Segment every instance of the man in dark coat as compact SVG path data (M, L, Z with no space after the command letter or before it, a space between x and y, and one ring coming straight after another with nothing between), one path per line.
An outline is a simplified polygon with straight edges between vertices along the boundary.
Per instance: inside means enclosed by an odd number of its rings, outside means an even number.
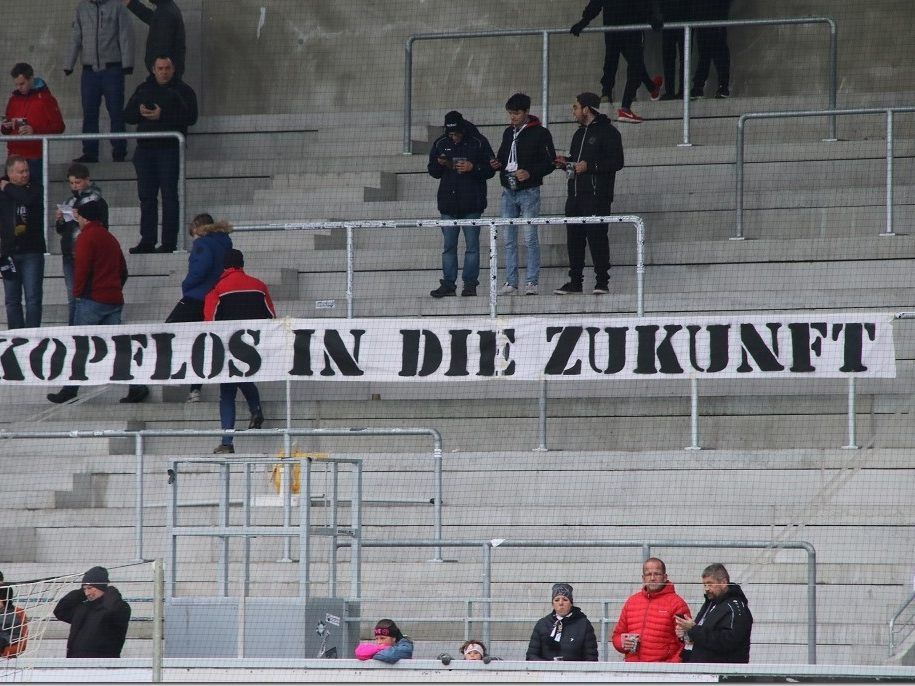
M568 179L568 196L565 209L566 216L608 215L611 211L616 173L625 166L621 135L605 115L598 112L599 98L595 93L584 92L578 95L572 106L573 115L580 125L573 137L569 150L569 156L557 156L556 167L566 168ZM567 246L570 266L569 273L570 281L553 292L559 296L582 292L585 250L587 244L590 248L596 279L593 294L600 295L609 293L609 244L607 224L571 224L567 225Z
M721 99L730 97L729 83L730 79L730 53L727 41L727 29L722 27L696 29L696 41L698 49L698 59L695 69L690 94L692 98L703 98L705 85L710 72L710 67L713 63L717 72L718 82L715 98ZM693 14L696 20L707 21L728 20L731 0L692 0Z
M556 583L551 588L553 612L539 620L533 629L526 655L527 661L598 661L598 650L596 636L592 625L584 613L577 607L573 605L572 586L565 583Z
M132 609L116 588L109 585L108 569L96 566L87 571L82 580L82 587L67 594L60 600L54 610L54 615L61 621L71 625L67 645L66 658L119 658L125 641Z
M138 0L123 0L128 10L149 26L145 52L145 63L149 72L153 74L155 59L162 55L169 56L173 61L177 75L182 78L185 70L186 58L186 37L182 13L174 0L150 0L155 7L154 11Z
M753 618L748 606L747 598L738 584L730 582L726 568L721 563L714 563L703 569L702 580L705 590L705 601L694 619L675 617L678 636L687 643L680 657L685 662L712 663L749 663Z

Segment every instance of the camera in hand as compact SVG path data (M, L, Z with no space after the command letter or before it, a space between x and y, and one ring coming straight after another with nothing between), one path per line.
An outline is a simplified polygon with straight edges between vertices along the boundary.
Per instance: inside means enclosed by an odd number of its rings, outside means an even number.
M509 172L506 174L508 186L510 190L514 191L518 190L519 182L514 172Z
M565 164L565 169L567 178L571 179L575 177L576 173L575 169L577 162L571 160L567 160Z

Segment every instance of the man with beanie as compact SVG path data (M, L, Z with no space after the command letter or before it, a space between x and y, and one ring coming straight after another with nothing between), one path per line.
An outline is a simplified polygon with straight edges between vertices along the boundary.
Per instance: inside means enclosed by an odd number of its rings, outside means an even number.
M68 77L73 71L77 58L81 55L82 70L80 83L83 114L82 133L98 133L101 99L105 99L112 133L122 133L126 130L123 115L125 91L125 75L133 74L134 34L131 18L123 4L117 0L83 0L77 7L72 27L70 43L64 65L64 72ZM99 161L99 140L82 140L83 155L73 162L94 163ZM113 161L125 161L128 141L122 138L111 141Z
M80 227L80 235L75 247L73 293L75 301L74 326L116 325L121 323L121 316L124 303L123 287L128 277L126 262L117 238L111 234L102 222L107 214L99 201L91 201L73 208L74 216ZM64 403L77 397L78 386L66 386L57 393L48 394L47 399L54 403ZM144 385L131 385L126 396L120 400L126 403L140 402L148 396L148 388Z
M244 273L244 260L242 252L236 249L230 249L225 253L223 273L213 288L206 296L204 304L204 321L263 319L276 318L275 310L267 284ZM250 412L249 429L260 429L264 420L258 388L253 382L220 383L220 411L221 429L234 430L236 414L235 405L236 392L240 390L246 401ZM233 434L225 434L220 444L213 452L217 454L234 453Z
M566 583L556 583L551 588L553 612L539 620L533 629L526 655L527 661L598 661L598 649L596 636L592 625L585 614L577 607L573 605L573 587Z
M109 585L108 571L104 567L96 566L87 571L83 578L81 587L66 594L55 607L54 614L57 619L70 625L66 654L67 658L119 658L125 641L131 614L130 605L124 601L118 589Z
M651 557L644 562L642 568L643 588L625 601L612 635L612 644L617 651L624 654L626 662L679 662L683 643L677 636L675 617L680 616L687 618L691 617L688 605L676 592L674 585L669 581L664 562L658 558Z
M427 168L429 175L440 180L437 196L438 209L442 219L478 219L487 206L486 181L496 173L489 163L495 157L487 139L456 110L445 114L444 133L433 144L430 150ZM451 227L442 227L443 240L442 265L443 277L438 288L429 293L434 299L455 295L458 266L457 253L458 238L463 227L465 247L462 296L475 296L479 278L480 261L479 250L480 226Z
M529 114L531 99L525 93L514 93L505 104L510 126L505 129L497 158L491 161L491 167L500 172L500 181L503 188L501 202L502 216L508 218L531 218L540 216L540 189L543 178L554 170L555 151L551 134L541 123L537 117ZM519 265L517 239L518 226L504 226L504 235L506 280L499 293L503 295L516 295L519 289ZM537 295L539 291L540 250L537 224L528 224L525 228L527 260L525 295Z
M177 75L182 78L185 70L186 58L186 39L182 13L174 0L150 0L156 9L151 9L138 0L123 0L124 6L149 27L145 50L145 63L149 72L153 73L155 59L161 55L169 56L173 61Z
M556 166L567 170L567 199L565 207L566 216L610 215L613 198L616 172L624 167L624 158L621 135L606 116L598 112L600 100L596 93L585 92L578 95L572 106L572 114L580 126L573 135L568 156L556 156ZM569 282L553 291L558 295L583 293L583 275L586 244L590 249L596 280L593 295L609 294L609 249L608 224L571 224L567 225L567 247L569 259Z

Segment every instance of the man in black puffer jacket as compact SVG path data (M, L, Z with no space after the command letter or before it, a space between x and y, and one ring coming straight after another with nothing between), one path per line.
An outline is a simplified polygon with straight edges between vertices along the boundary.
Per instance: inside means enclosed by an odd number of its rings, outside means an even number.
M131 609L116 588L109 585L108 571L103 567L93 567L83 576L81 588L70 592L60 600L54 610L55 618L70 625L66 657L71 658L119 658L125 641L131 613Z
M577 607L573 605L572 586L563 582L552 585L552 600L554 611L537 622L532 633L526 655L527 661L551 661L555 660L574 661L598 661L598 650L596 636L592 625L585 614Z
M681 659L685 662L718 663L749 663L753 618L748 606L747 598L738 584L730 582L726 568L721 563L713 563L703 570L702 579L705 590L705 601L693 620L675 616L677 634L687 645L681 653Z
M456 110L445 114L444 133L433 144L429 154L427 170L432 177L440 180L437 196L438 209L442 219L477 219L487 207L486 181L496 174L489 163L495 156L487 139ZM435 298L455 295L458 263L457 248L461 227L442 227L443 239L442 265L443 275L440 286L429 294ZM479 227L464 226L463 230L465 242L462 296L475 296L479 278Z
M568 156L557 156L556 167L566 168L568 177L568 196L565 209L566 216L608 215L611 211L616 173L625 166L621 136L606 116L598 112L600 98L594 93L585 92L578 95L572 106L573 115L580 124L572 139ZM582 293L585 251L586 243L590 248L596 279L593 293L599 295L609 293L609 244L607 224L567 224L567 246L570 266L569 273L570 281L553 292L558 295Z

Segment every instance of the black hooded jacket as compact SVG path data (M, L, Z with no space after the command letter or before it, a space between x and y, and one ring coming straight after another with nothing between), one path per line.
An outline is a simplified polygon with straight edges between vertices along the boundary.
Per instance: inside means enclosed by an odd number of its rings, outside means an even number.
M68 636L66 658L119 658L125 641L131 612L129 604L124 601L119 591L114 586L108 586L103 596L95 601L89 601L81 588L67 593L58 603L54 610L55 618L70 624L70 631Z
M598 661L598 646L593 626L584 613L574 605L572 610L563 620L562 632L558 644L552 636L553 628L556 621L555 613L551 613L539 620L534 627L526 654L526 661L551 661L558 657L565 661Z
M518 189L534 188L542 185L543 178L554 170L555 150L551 133L544 127L536 116L530 115L529 119L519 134L516 147L518 168L526 170L530 174L530 178L522 182L518 181ZM503 133L503 138L497 156L502 166L500 174L500 180L503 187L508 188L507 174L504 168L508 162L515 130L512 126L508 126Z
M586 161L588 169L584 173L576 175L568 180L568 198L573 198L586 195L593 196L612 202L614 195L615 173L624 167L624 155L621 136L619 132L604 114L598 114L588 126L580 126L573 135L568 154L568 161Z
M692 650L684 650L681 654L683 661L709 663L749 663L753 618L748 606L748 601L739 584L731 583L725 595L719 599L710 598L706 595L706 600L695 617L696 626L689 630L688 636L693 645Z
M43 200L43 187L38 183L30 180L25 186L18 186L12 183L7 184L0 194L0 255L6 255L46 252L43 222L44 207ZM26 228L17 230L17 226L23 226Z
M440 180L437 196L438 211L442 214L453 216L482 213L487 207L486 181L494 176L495 172L490 165L490 160L494 158L494 154L488 141L473 124L465 120L462 127L463 139L455 145L446 133L436 139L430 150L427 170L432 177ZM459 173L451 167L439 164L438 157L445 157L452 165L454 158L465 158L474 165L474 169L466 173Z
M131 0L126 6L132 13L149 26L144 59L148 71L152 74L155 58L165 55L171 58L178 76L183 76L186 62L186 37L182 13L173 0L150 0L156 6L155 10L148 8L138 0Z
M589 22L603 11L603 22L605 26L618 26L650 23L660 17L661 13L659 0L591 0L582 12L582 19Z
M179 132L186 135L188 127L196 123L198 116L198 108L196 95L192 88L181 80L176 74L168 83L160 85L153 75L148 76L136 89L124 109L124 118L126 123L136 125L138 132ZM142 138L137 141L137 148L178 148L178 140L172 137L164 138ZM141 104L155 104L161 108L160 119L151 121L141 116L139 108Z

